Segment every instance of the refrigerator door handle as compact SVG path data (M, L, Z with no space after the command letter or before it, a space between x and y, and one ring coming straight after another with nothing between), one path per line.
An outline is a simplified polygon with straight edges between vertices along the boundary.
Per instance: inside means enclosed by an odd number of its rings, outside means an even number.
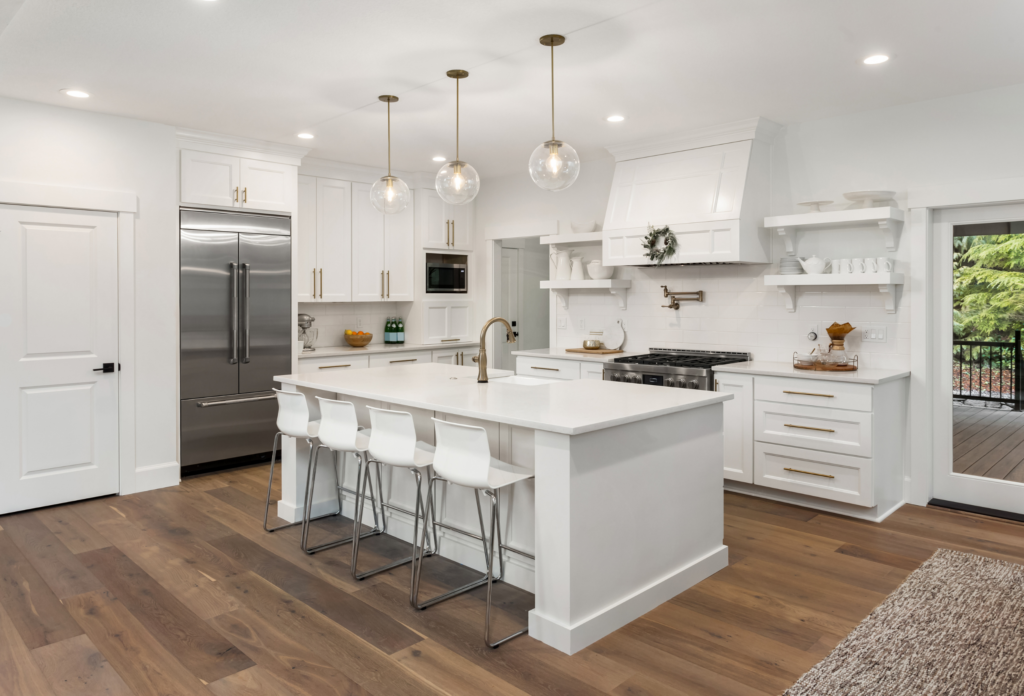
M242 264L244 287L244 292L241 297L244 302L244 311L243 315L244 329L243 337L244 345L243 356L242 363L250 363L250 273L251 267L249 263Z
M231 279L230 302L230 316L231 342L229 364L238 364L238 281L237 264L234 262L229 263Z

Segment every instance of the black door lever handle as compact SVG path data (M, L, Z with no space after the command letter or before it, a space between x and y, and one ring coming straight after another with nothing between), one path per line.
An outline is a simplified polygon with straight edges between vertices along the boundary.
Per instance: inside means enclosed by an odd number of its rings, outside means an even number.
M103 367L92 369L95 371L106 373L113 373L115 370L115 363L103 363Z

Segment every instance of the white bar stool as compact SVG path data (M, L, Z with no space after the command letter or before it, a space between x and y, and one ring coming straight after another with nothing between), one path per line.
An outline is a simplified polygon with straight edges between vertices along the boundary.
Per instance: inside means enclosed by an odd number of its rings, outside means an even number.
M302 521L283 524L272 528L268 527L269 509L274 477L274 473L281 437L285 435L299 439L304 439L310 447L310 463L312 467L313 453L313 440L317 438L320 427L319 412L311 414L305 395L299 392L292 392L273 389L276 394L279 409L277 420L278 431L274 438L263 525L265 532L271 532L305 523ZM340 490L338 494L339 508L338 513L328 513L314 519L320 519L341 514L341 495Z
M357 476L356 491L360 490L358 474L362 472L364 459L369 443L371 431L363 429L358 424L355 407L351 402L327 399L317 396L321 417L318 434L319 444L311 454L311 463L307 471L307 481L301 540L301 548L310 555L322 550L335 547L353 541L352 535L312 547L308 547L308 536L311 519L313 493L315 489L315 479L318 466L320 450L326 448L335 454L353 453L357 460ZM381 533L377 512L377 507L371 483L370 493L374 522L373 529L359 536L364 537ZM335 460L335 466L340 511L343 487L340 468ZM353 530L358 530L361 520L361 509L356 502L357 512L353 524Z
M424 509L422 494L422 477L433 461L434 447L417 439L412 413L367 407L371 421L371 432L368 445L369 456L364 465L360 493L365 493L365 487L370 477L370 461L377 464L378 491L381 497L382 514L385 507L414 516L413 555L371 570L359 573L357 569L359 546L359 539L354 540L351 567L353 577L357 580L391 569L412 561L415 555L416 538L419 532L419 522ZM385 503L382 487L381 464L410 470L416 478L416 499L414 512ZM361 519L364 497L358 497L357 519ZM427 524L424 513L424 541ZM387 522L385 514L383 524L385 534ZM434 548L436 548L436 528L434 534ZM432 555L432 549L426 555Z
M534 556L502 544L499 518L500 490L513 484L533 478L533 471L492 458L486 430L481 427L447 422L433 418L435 423L436 449L433 466L435 472L428 487L427 503L428 515L433 513L434 486L437 480L474 489L481 529L481 539L486 559L487 573L484 578L422 602L418 601L420 576L423 564L423 554L413 562L413 607L423 609L487 583L487 593L485 623L485 644L494 649L511 639L528 632L527 627L494 642L490 640L490 623L492 584L502 579L504 574L504 560L500 550L506 549L531 558ZM480 492L490 498L490 542L488 540L480 505ZM493 558L495 546L499 549L499 577L493 577Z

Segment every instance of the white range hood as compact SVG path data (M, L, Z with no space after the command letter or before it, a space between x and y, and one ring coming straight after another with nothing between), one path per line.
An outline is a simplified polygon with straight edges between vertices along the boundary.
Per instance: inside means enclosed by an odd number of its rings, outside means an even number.
M678 251L666 264L726 263L769 263L771 254L769 233L762 225L770 210L770 174L771 144L781 127L761 117L672 137L627 144L608 148L617 161L603 229L603 265L653 266L642 245L648 226L668 227L677 235Z

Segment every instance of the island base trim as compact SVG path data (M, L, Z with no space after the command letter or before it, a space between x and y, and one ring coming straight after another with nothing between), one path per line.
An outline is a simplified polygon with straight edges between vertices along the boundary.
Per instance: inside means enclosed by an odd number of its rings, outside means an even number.
M727 480L723 483L725 491L752 496L812 509L880 523L905 504L904 500L883 502L871 508L866 508L847 503L814 498L806 495L763 487L736 481Z
M728 566L728 547L723 545L666 577L661 579L571 626L566 626L540 613L535 609L529 612L529 636L570 655L579 651L627 624Z

